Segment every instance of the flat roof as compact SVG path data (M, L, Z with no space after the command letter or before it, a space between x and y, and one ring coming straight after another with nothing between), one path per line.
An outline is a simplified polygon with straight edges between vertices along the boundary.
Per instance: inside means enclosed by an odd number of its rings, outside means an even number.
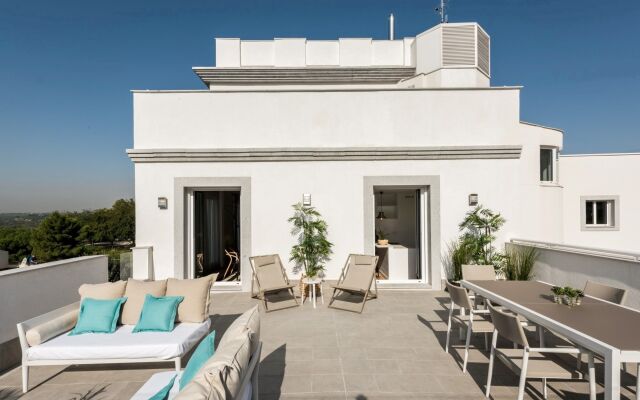
M368 92L391 91L471 91L494 90L520 90L524 86L501 86L497 87L477 87L435 88L378 88L375 87L371 88L307 88L303 89L299 88L295 89L282 88L274 89L244 89L240 90L236 89L213 90L207 89L164 90L144 89L132 89L131 93L210 93L214 94L219 93L233 93L244 92L248 93L281 92Z

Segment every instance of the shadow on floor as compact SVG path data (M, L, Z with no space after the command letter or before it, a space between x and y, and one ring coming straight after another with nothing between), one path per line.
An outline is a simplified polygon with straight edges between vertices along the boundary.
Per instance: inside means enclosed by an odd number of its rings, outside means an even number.
M73 396L67 400L96 400L102 397L99 396L106 394L107 390L110 385L109 384L105 384L100 386L96 386L90 389L85 393L73 393Z
M286 361L286 344L283 344L267 355L260 363L259 368L259 393L264 394L275 395L280 396L285 373Z
M14 400L19 398L23 395L19 389L9 388L0 388L0 400Z

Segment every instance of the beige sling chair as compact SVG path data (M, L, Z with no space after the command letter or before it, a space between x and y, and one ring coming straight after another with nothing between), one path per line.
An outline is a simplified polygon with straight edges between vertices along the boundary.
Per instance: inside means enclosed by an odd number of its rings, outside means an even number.
M281 261L279 255L275 254L269 255L250 257L250 262L253 273L251 293L253 297L257 297L263 301L266 312L272 311L268 307L267 295L274 294L284 291L289 292L295 303L285 307L277 308L280 309L297 306L298 302L295 296L293 289L294 285L290 283ZM254 282L257 287L257 294L254 290Z
M378 260L378 256L350 254L347 259L337 283L332 286L334 290L329 307L350 311L362 313L367 300L377 298L377 284L375 280L375 273ZM337 299L339 303L348 302L343 296L345 294L354 295L362 297L361 306L359 310L346 307L340 307L333 304ZM373 292L371 289L372 283L374 287Z
M548 354L574 354L579 357L581 353L580 349L571 347L539 348L530 347L521 324L516 315L495 308L492 304L488 304L491 318L495 328L493 332L486 389L486 397L490 396L491 383L494 363L496 357L516 374L520 373L519 387L517 399L522 400L524 396L526 378L541 379L543 387L543 397L547 399L547 379L559 379L564 380L584 378L583 373L576 368L566 365L559 360L548 356ZM592 353L588 353L588 375L590 395L590 400L596 400L596 390L594 361ZM498 336L501 336L514 344L523 348L497 348Z
M593 297L620 305L624 302L626 295L626 290L590 281L587 281L584 290L584 294Z
M495 269L493 265L461 265L462 278L463 280L472 281L480 281L484 280L495 281L496 277ZM469 293L469 297L477 304L482 304L483 300L480 296L476 296L475 293Z
M462 276L463 280L471 281L478 280L496 280L496 275L495 270L493 265L462 265Z
M624 302L627 292L625 289L618 288L606 285L591 281L587 281L583 291L585 295L593 297L620 305ZM640 392L637 387L640 387L640 363L638 363L636 367L636 400L640 400ZM578 359L578 367L581 367L582 359L581 355ZM603 358L596 353L595 358L602 360ZM627 372L627 363L623 364L623 369Z
M473 306L466 289L446 282L447 289L450 295L451 301L448 319L445 352L448 352L450 341L450 333L454 322L466 328L466 335L465 350L463 364L463 373L466 373L470 341L472 333L484 333L485 346L485 350L488 349L488 334L493 332L494 328L492 324L488 319L489 310L478 309ZM454 314L455 305L461 310L468 310L468 314L462 313L458 314Z

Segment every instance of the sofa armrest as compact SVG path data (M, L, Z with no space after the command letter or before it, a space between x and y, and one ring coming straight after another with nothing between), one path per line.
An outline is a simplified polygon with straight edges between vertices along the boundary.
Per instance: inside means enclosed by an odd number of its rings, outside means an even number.
M25 350L29 347L41 344L52 338L70 330L74 327L77 321L79 310L79 302L77 302L49 312L17 324L18 334L22 349Z

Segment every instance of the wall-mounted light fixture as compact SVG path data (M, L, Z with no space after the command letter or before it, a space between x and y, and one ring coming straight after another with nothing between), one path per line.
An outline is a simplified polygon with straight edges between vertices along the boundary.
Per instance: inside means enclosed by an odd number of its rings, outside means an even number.
M168 201L166 197L158 197L158 208L162 210L164 210L168 208Z
M478 194L473 193L468 195L468 205L471 206L477 206L478 204Z
M303 206L311 206L311 194L309 193L304 193L303 196L303 201L302 199Z

